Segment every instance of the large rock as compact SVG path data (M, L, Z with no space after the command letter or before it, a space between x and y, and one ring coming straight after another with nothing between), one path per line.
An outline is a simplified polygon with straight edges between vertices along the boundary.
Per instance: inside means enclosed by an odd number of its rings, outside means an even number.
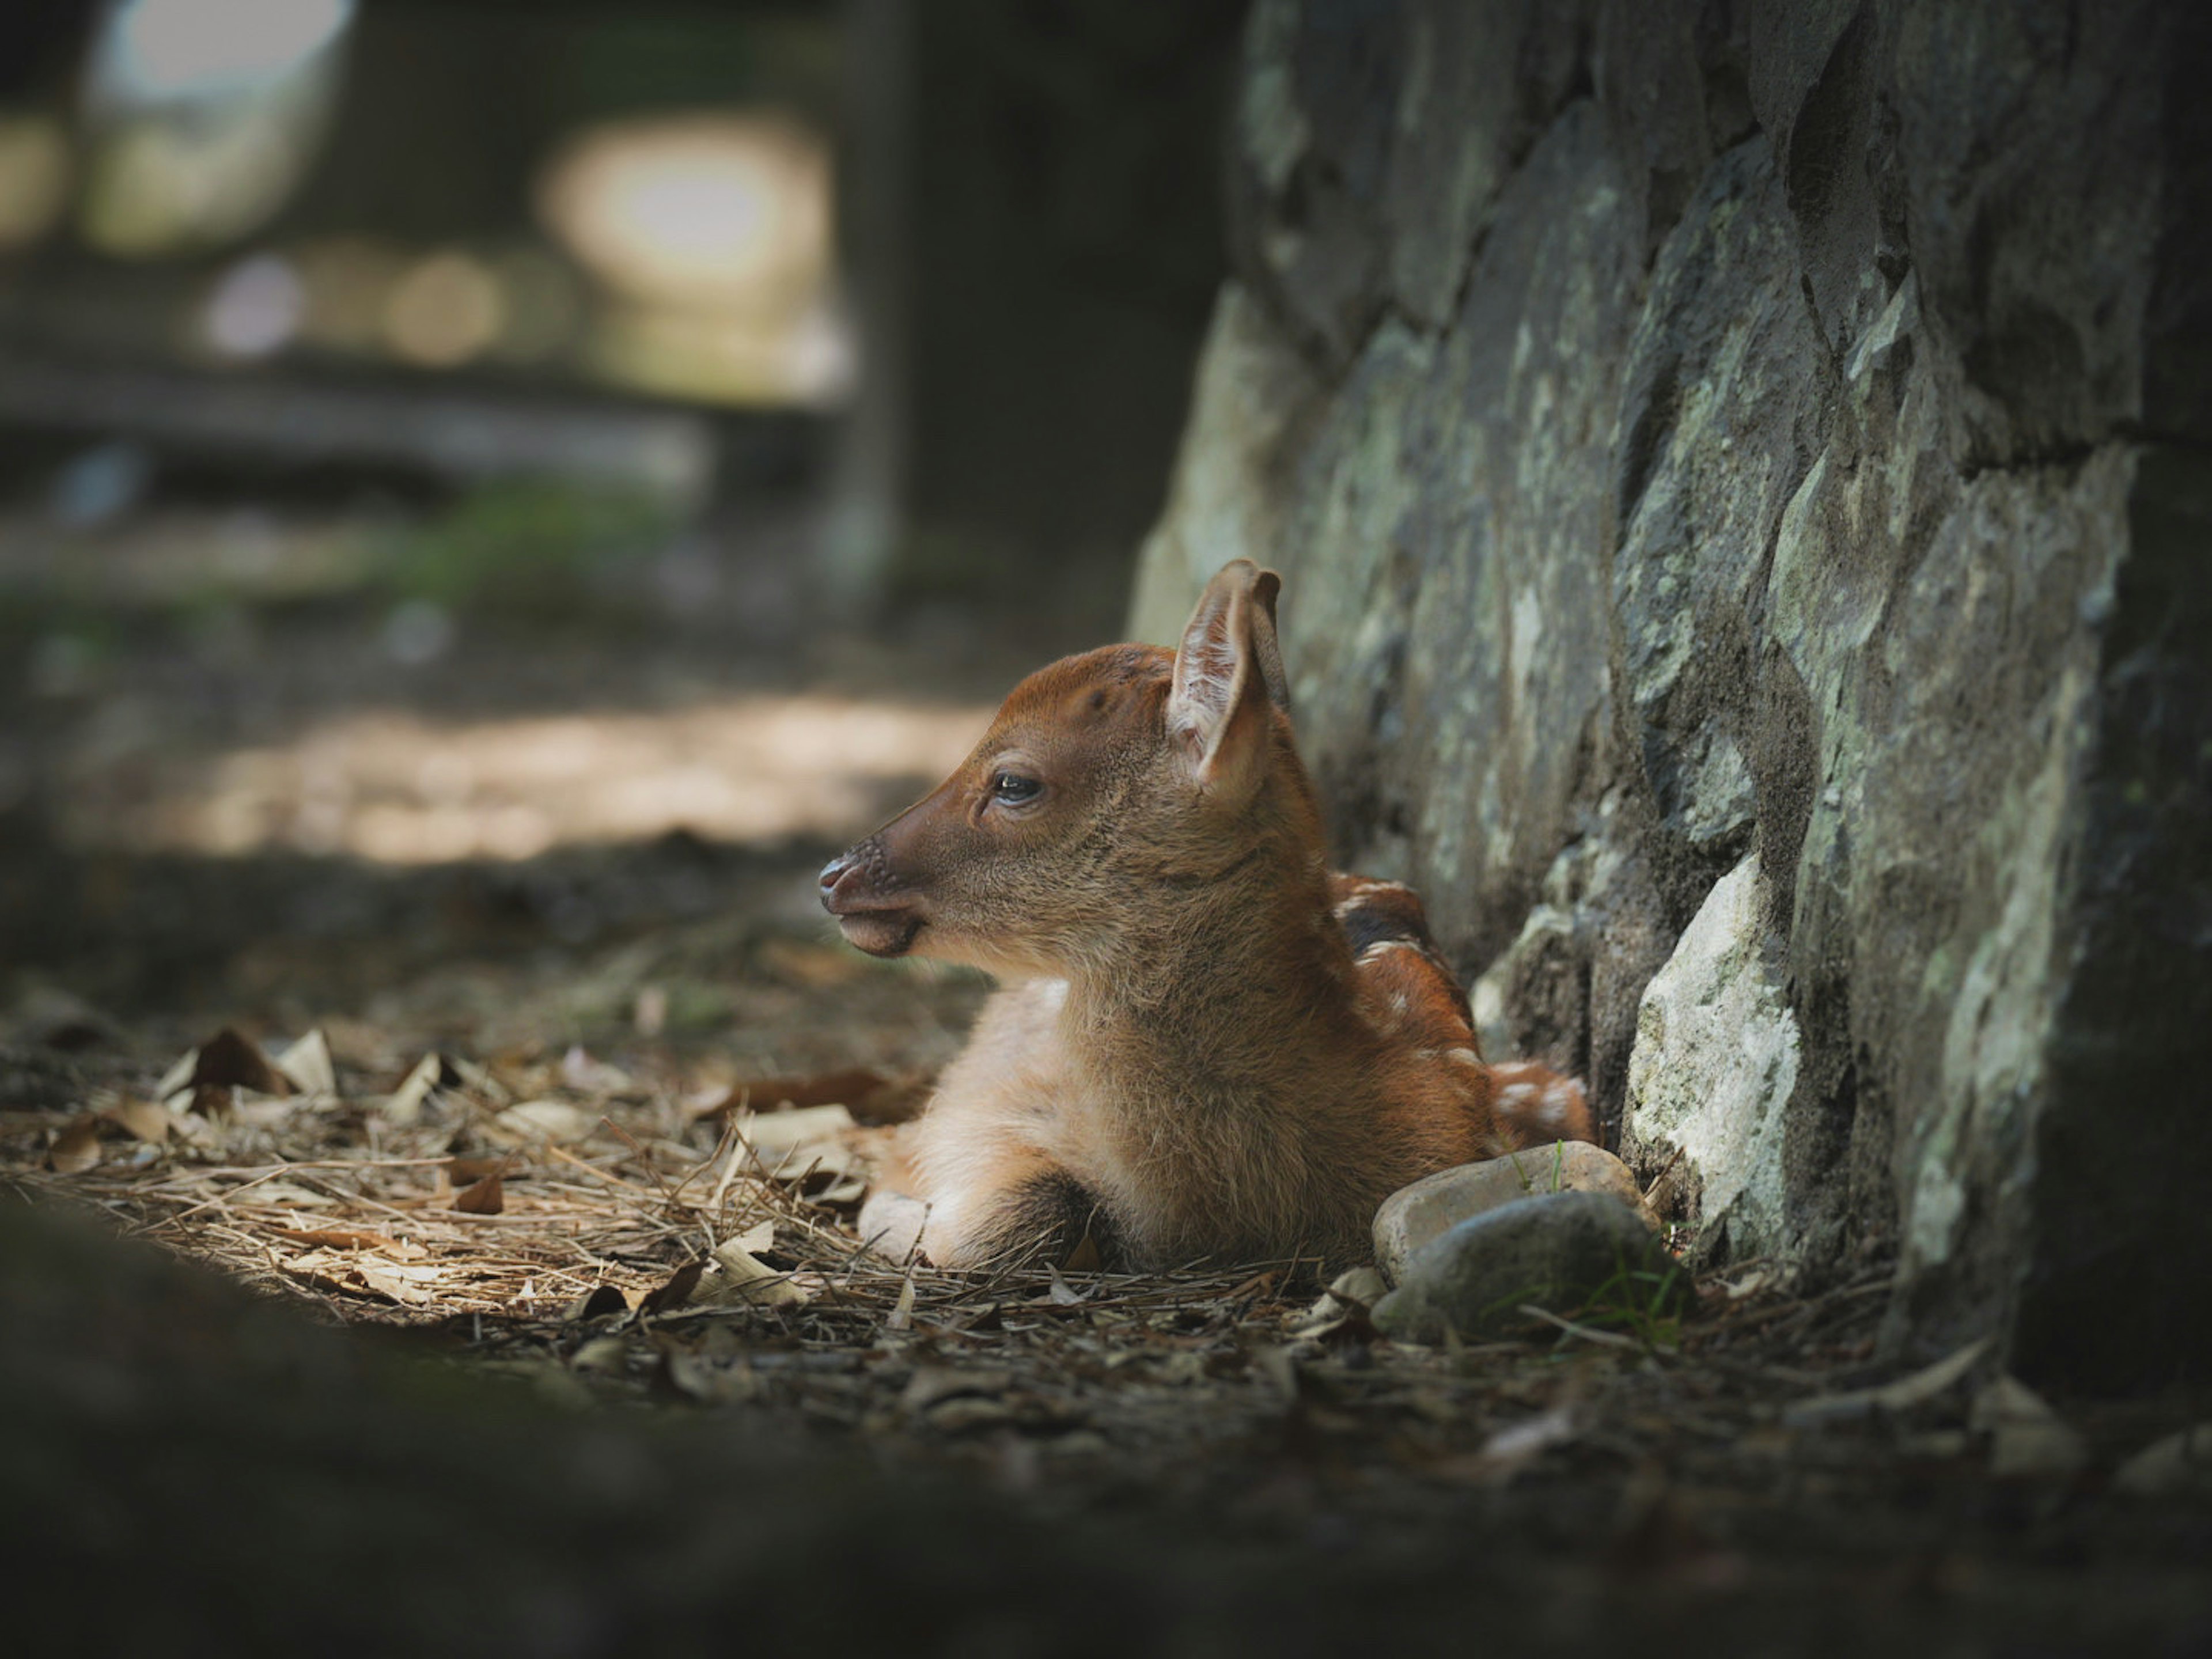
M1681 1310L1692 1297L1687 1279L1644 1218L1618 1199L1598 1192L1566 1191L1526 1197L1462 1221L1415 1254L1397 1288L1375 1305L1371 1317L1385 1335L1431 1343L1450 1334L1468 1340L1506 1334L1539 1322L1522 1310L1532 1306L1564 1317L1587 1312L1608 1324L1665 1317Z
M2212 1364L2212 1279L2170 1269L2212 1256L2212 1115L2192 1109L2212 1055L2212 13L2141 0L1923 7L1903 0L1717 9L1697 0L1406 0L1366 6L1260 0L1249 27L1233 160L1235 290L1218 311L1174 500L1146 554L1137 626L1166 639L1211 568L1245 554L1285 571L1285 637L1296 713L1347 863L1416 882L1445 947L1472 973L1486 1044L1577 1071L1644 1178L1659 1174L1713 1255L1780 1255L1812 1279L1893 1257L1899 1269L1888 1340L1899 1358L1990 1334L2023 1376L2117 1386Z
M1459 1223L1528 1197L1563 1191L1594 1192L1611 1197L1635 1212L1649 1229L1656 1230L1660 1220L1645 1201L1633 1174L1618 1158L1587 1142L1566 1141L1533 1147L1501 1158L1440 1170L1395 1193L1380 1206L1372 1228L1376 1264L1393 1285L1403 1279L1415 1255Z
M1695 1174L1705 1252L1790 1257L1803 1242L1793 1218L1784 1171L1784 1124L1799 1073L1800 1033L1784 986L1770 963L1766 897L1754 854L1714 886L1668 961L1645 988L1629 1072L1626 1140L1641 1161L1669 1170L1683 1163Z

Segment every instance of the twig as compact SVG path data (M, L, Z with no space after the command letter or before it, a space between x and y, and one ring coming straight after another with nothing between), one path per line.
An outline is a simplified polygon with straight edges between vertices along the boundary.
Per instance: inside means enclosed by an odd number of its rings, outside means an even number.
M1564 1332L1595 1344L1633 1352L1642 1352L1644 1346L1632 1339L1614 1333L1601 1331L1565 1318L1533 1304L1522 1304L1516 1310L1522 1314L1533 1316L1556 1327Z

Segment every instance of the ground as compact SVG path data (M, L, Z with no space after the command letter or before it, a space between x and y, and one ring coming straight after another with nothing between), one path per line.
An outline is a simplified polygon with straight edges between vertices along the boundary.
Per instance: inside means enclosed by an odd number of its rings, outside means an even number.
M2207 1412L2202 1398L2041 1401L1966 1364L1898 1380L1875 1359L1889 1267L1877 1240L1851 1273L1811 1283L1746 1261L1705 1275L1687 1319L1607 1307L1516 1341L1432 1350L1384 1342L1302 1261L1212 1266L1132 1279L1030 1264L989 1277L954 1276L865 1251L854 1229L871 1133L913 1109L984 990L979 981L861 958L823 927L811 891L820 861L957 759L1042 635L947 622L866 641L822 625L753 635L425 611L208 598L129 607L104 641L36 609L22 628L3 925L16 939L0 1038L0 1297L10 1335L0 1366L1 1545L85 1646L416 1644L526 1652L891 1636L945 1650L1325 1649L1417 1633L1550 1652L1686 1638L1719 1651L2212 1651L2212 1502L2200 1469L2145 1474L2144 1449Z

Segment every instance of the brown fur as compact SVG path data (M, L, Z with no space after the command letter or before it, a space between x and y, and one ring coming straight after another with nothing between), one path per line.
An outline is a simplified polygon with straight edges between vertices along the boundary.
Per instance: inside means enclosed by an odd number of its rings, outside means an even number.
M823 899L854 943L879 955L921 954L975 964L1011 981L991 1002L902 1148L917 1194L933 1206L923 1247L939 1265L970 1267L1036 1244L1063 1250L1085 1237L1108 1265L1154 1265L1203 1257L1364 1256L1374 1208L1389 1192L1433 1170L1542 1140L1593 1137L1579 1086L1535 1066L1511 1068L1512 1101L1500 1112L1496 1073L1481 1060L1462 992L1430 942L1417 898L1405 887L1329 873L1314 792L1293 746L1273 622L1276 578L1238 560L1208 586L1177 653L1136 645L1109 647L1050 665L1018 686L969 760L936 791L823 871Z

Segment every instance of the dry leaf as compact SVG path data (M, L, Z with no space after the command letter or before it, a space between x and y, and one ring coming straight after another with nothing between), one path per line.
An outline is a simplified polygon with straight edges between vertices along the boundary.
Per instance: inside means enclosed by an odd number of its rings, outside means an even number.
M647 1313L668 1312L681 1307L689 1301L704 1273L707 1264L702 1261L695 1261L679 1267L669 1279L644 1297L640 1304L641 1311Z
M351 1273L369 1288L398 1302L410 1305L424 1305L432 1300L432 1286L445 1277L445 1269L435 1266L402 1264L374 1255L361 1255L351 1263Z
M48 1150L48 1162L55 1172L67 1176L83 1172L99 1164L99 1118L89 1114L75 1119L60 1131Z
M443 1070L440 1054L434 1053L425 1055L390 1096L382 1102L380 1110L386 1120L397 1127L410 1127L419 1121L423 1105L438 1084Z
M283 1096L294 1092L292 1082L274 1066L258 1047L233 1027L225 1027L199 1048L190 1080L198 1087L226 1085L247 1088L263 1095Z
M849 1111L842 1104L826 1104L754 1115L741 1121L740 1133L761 1154L764 1162L774 1164L774 1154L785 1154L813 1140L835 1145L834 1136L857 1127Z
M913 1277L910 1273L904 1279L893 1309L884 1320L884 1328L888 1331L906 1331L912 1328L915 1298L915 1288Z
M815 1075L773 1077L740 1081L718 1094L699 1110L698 1115L724 1115L743 1109L770 1114L781 1108L801 1109L842 1104L858 1120L876 1123L896 1121L914 1115L929 1091L927 1079L915 1076L892 1076L867 1068L848 1068Z
M2112 1480L2112 1490L2136 1498L2169 1496L2192 1491L2212 1492L2212 1421L2167 1435L2130 1456L2115 1473Z
M602 1284L575 1300L562 1312L562 1320L571 1322L590 1321L629 1313L631 1304L623 1289L610 1284Z
M503 1174L496 1170L459 1191L453 1200L452 1207L458 1212L495 1216L504 1211Z
M128 1098L111 1108L105 1115L142 1141L155 1145L162 1144L167 1139L175 1122L173 1114L155 1102Z
M364 1290L404 1305L425 1305L433 1299L432 1286L445 1277L445 1270L436 1266L404 1264L372 1254L346 1253L319 1249L304 1254L282 1265L289 1275L309 1279L339 1293L358 1294Z
M338 1091L333 1061L325 1036L320 1028L313 1029L289 1046L275 1060L276 1068L301 1091L309 1094L335 1096Z
M337 1228L300 1230L271 1225L267 1231L276 1236L297 1242L349 1249L389 1250L402 1254L422 1255L420 1246L410 1246L402 1250L398 1242L385 1235L369 1231Z
M761 1220L736 1237L733 1241L739 1248L754 1255L774 1249L775 1241L775 1221L772 1216Z
M2000 1375L1977 1394L1969 1413L1969 1428L1991 1436L1990 1472L2002 1478L2057 1478L2071 1474L2087 1461L2088 1450L2081 1437L2039 1395L2010 1375Z
M190 1089L198 1057L198 1049L188 1049L171 1066L155 1087L155 1098L165 1103Z
M762 1262L732 1240L721 1245L714 1254L723 1272L708 1283L702 1301L723 1304L735 1303L763 1307L793 1307L804 1305L808 1299L805 1292L791 1282L790 1278Z
M1011 1373L1004 1370L934 1365L918 1366L902 1395L899 1406L909 1413L925 1412L949 1400L963 1396L992 1396L1001 1393L1011 1384Z
M1865 1416L1879 1412L1899 1413L1940 1395L1963 1379L1990 1344L1986 1337L1967 1345L1939 1362L1891 1382L1877 1387L1804 1399L1784 1408L1782 1421L1794 1428Z
M557 1101L538 1100L526 1102L505 1109L482 1127L485 1138L499 1144L515 1146L549 1141L557 1144L584 1139L599 1127L603 1113Z
M634 1079L623 1069L593 1057L580 1045L569 1047L561 1063L560 1073L563 1085L580 1093L603 1095L617 1093L635 1088Z
M279 1206L322 1209L337 1206L340 1201L331 1195L295 1182L279 1178L256 1182L245 1196L256 1206Z

